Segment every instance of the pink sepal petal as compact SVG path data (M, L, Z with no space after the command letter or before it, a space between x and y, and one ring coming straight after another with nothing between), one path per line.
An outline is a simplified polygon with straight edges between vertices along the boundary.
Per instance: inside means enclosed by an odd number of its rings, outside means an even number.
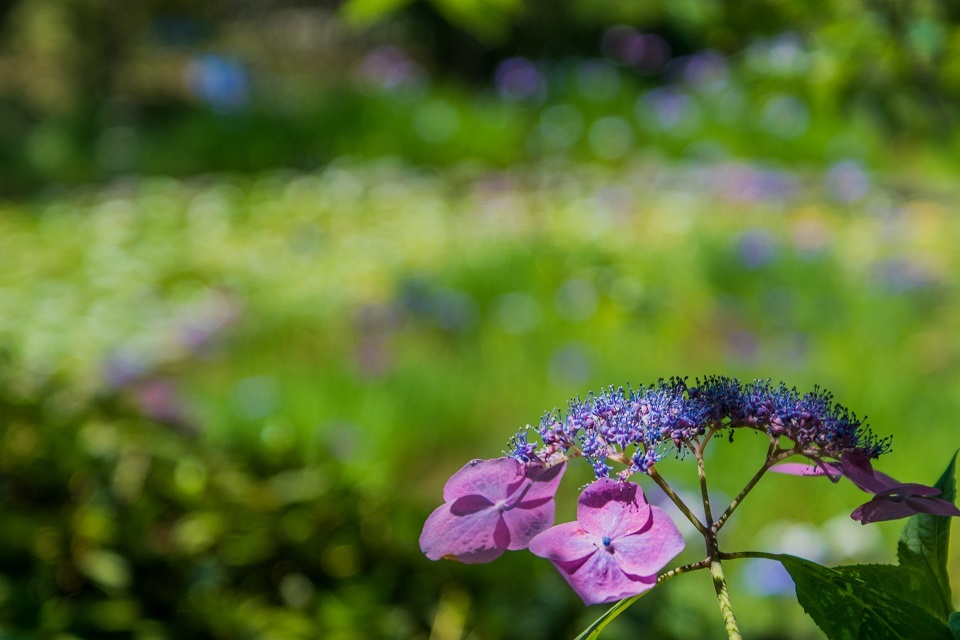
M498 510L493 507L462 515L457 515L451 512L452 503L446 503L439 507L428 517L420 537L420 547L424 554L433 561L443 558L452 558L468 564L490 562L503 554L510 542L510 533Z
M505 457L489 460L476 459L469 462L452 476L447 482L443 491L444 502L450 502L465 495L480 495L494 503L507 497L525 478L525 467L515 459Z
M780 463L768 469L773 472L797 476L826 476L834 480L840 476L839 471L828 468L824 466L802 463Z
M876 496L890 496L894 495L928 497L935 497L942 493L940 489L921 484L913 483L906 483L893 486L883 491L877 492Z
M614 557L624 572L635 576L653 576L684 549L685 542L678 528L666 512L658 507L651 506L651 523L642 530L634 534L618 538L614 542Z
M921 497L895 497L878 495L868 502L860 506L851 514L851 518L864 524L906 518L921 513L942 516L960 516L960 510L951 502L937 498Z
M557 562L575 562L582 559L598 550L598 537L588 533L583 530L578 522L567 522L555 526L535 536L529 543L529 550L535 555Z
M874 498L856 509L851 514L851 518L859 522L864 525L871 523L899 519L909 517L917 512L904 502L894 502L884 498Z
M875 494L884 491L901 483L890 476L873 469L869 457L862 451L858 449L846 451L841 457L841 463L843 475L854 483L857 487L866 492Z
M598 550L581 563L555 563L561 574L580 597L586 605L600 604L613 602L645 592L653 588L656 583L656 576L634 576L624 573L612 554L602 550Z
M614 538L631 534L645 527L650 519L650 506L647 502L640 487L634 483L617 481L609 478L600 478L586 488L579 498L577 516L580 525L587 533Z
M459 516L468 515L492 507L493 503L482 496L476 495L469 495L458 498L450 503L450 511L452 515Z
M420 539L421 550L431 559L452 558L467 563L489 562L508 550L525 549L534 536L552 525L555 511L554 495L565 469L565 462L547 469L525 465L511 458L502 457L494 460L473 460L453 475L444 487L445 504L433 512L425 523Z
M528 468L525 476L533 482L521 499L521 506L525 503L536 501L548 498L553 499L555 495L566 468L566 461L545 469L534 466Z
M532 538L549 528L553 525L555 513L555 502L551 497L534 503L521 503L519 507L502 512L502 517L508 529L510 536L508 550L520 550L528 547Z
M932 515L952 517L956 517L960 516L960 509L954 504L946 500L935 498L921 498L907 497L906 502L918 512Z

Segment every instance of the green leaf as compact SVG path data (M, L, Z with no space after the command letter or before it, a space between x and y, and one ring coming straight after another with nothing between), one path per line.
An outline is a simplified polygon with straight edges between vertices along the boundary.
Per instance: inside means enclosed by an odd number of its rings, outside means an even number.
M949 628L921 608L882 589L877 589L858 578L791 555L764 554L763 556L780 561L795 581L798 600L805 611L825 633L830 640L954 640Z
M409 4L411 0L347 0L342 6L341 11L347 20L358 25L365 26L383 19L399 11Z
M952 595L946 567L947 562L951 517L925 514L918 514L910 517L904 528L898 544L898 558L901 567L919 572L934 587L928 590L933 600L931 604L936 615L946 622L952 610ZM942 491L940 498L953 502L956 495L955 479L956 451L947 468L934 486Z
M522 0L431 0L438 11L448 20L466 30L476 37L488 43L500 42L507 33L510 25L517 15L521 13L524 6Z
M953 635L955 640L960 640L960 612L952 612L949 618L948 626Z
M624 599L616 603L608 610L584 630L575 640L595 640L599 637L602 630L613 620L647 592L638 595Z
M940 620L945 621L946 617L941 615L938 586L929 579L926 574L915 568L892 565L849 565L832 568L846 578L859 580L875 589L883 591L919 607Z

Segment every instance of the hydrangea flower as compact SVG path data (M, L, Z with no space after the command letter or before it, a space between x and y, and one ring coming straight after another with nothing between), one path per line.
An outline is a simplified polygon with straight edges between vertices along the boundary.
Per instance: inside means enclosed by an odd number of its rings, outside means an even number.
M836 482L843 475L863 491L874 494L874 498L851 512L851 518L863 524L905 518L921 513L943 516L960 516L960 510L952 502L935 497L941 494L940 490L930 486L914 483L902 483L888 475L873 469L867 454L858 448L843 452L839 462L818 461L816 466L799 463L776 464L771 470L792 475L811 476L827 476Z
M435 510L426 521L420 539L421 550L430 560L454 559L468 564L490 562L509 550L525 549L533 537L553 525L555 508L554 496L565 468L565 463L549 467L524 465L512 458L503 457L491 460L474 460L468 463L448 480L443 491L445 503Z
M578 503L577 521L556 525L530 540L530 552L551 561L587 605L612 602L644 592L655 586L658 572L685 547L684 538L664 510L647 503L641 488L633 483L601 478L587 487L580 496Z
M768 380L759 380L745 384L735 378L709 376L690 387L685 378L671 378L637 390L609 387L582 400L578 397L570 401L566 411L547 413L536 427L524 429L511 443L511 456L522 462L535 461L558 452L564 454L573 449L590 461L598 478L610 476L609 460L630 459L627 473L645 473L673 447L680 456L690 451L690 442L710 429L728 429L731 440L735 429L746 428L763 432L774 438L792 440L795 447L817 452L820 457L839 458L843 451L857 448L873 459L889 450L889 438L876 438L856 415L834 402L831 394L817 387L805 394L783 384L775 385ZM528 429L540 436L541 448L528 441Z

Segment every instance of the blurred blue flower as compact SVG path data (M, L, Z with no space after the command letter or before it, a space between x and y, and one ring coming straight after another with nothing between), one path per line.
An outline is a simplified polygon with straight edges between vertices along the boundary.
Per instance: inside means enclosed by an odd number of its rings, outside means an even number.
M750 269L757 269L767 265L775 259L777 252L776 240L769 231L761 229L754 229L743 232L740 236L737 243L737 251L741 264Z
M685 93L674 87L667 86L654 89L641 96L636 105L635 112L638 121L648 127L682 135L690 134L696 131L701 126L701 117L699 108Z
M188 88L195 97L220 111L233 111L247 106L250 97L249 76L245 65L238 60L214 54L208 54L192 59L187 68L187 80Z
M763 559L753 558L745 561L743 568L746 587L750 592L760 595L793 596L795 592L795 584L790 575L780 562Z

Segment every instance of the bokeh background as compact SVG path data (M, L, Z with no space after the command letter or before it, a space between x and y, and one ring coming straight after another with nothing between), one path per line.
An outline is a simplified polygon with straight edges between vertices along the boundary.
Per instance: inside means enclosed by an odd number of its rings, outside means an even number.
M471 458L500 456L511 434L576 396L602 387L713 373L825 386L894 445L878 466L899 479L933 483L960 444L959 149L960 7L931 1L541 0L139 0L5 0L0 9L0 638L423 639L571 638L605 609L584 607L548 563L521 551L481 567L429 561L418 552L418 535L448 476ZM730 522L725 548L791 552L826 564L893 561L898 522L860 527L847 514L867 497L850 484L779 476L764 480ZM605 638L724 638L709 579L695 572L652 592L608 628ZM792 585L775 564L731 561L733 603L748 637L791 640L821 637L793 599ZM764 442L748 434L716 445L708 464L719 501L736 493L763 458ZM590 477L585 464L570 469L560 495L559 519L572 519L577 488ZM661 471L682 493L695 487L690 462L668 460ZM702 557L693 536L681 562ZM960 576L956 536L949 569Z

